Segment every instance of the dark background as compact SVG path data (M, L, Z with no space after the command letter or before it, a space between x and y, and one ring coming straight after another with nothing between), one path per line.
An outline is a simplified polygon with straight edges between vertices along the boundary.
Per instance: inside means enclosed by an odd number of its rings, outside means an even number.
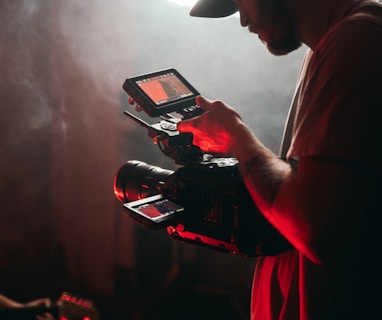
M172 170L176 169L174 163L163 155L147 136L147 132L123 115L123 110L128 109L127 98L121 87L126 77L171 67L177 68L202 94L211 99L222 99L237 109L259 138L274 151L278 151L284 123L304 49L284 57L272 57L257 38L241 27L237 16L215 20L188 17L189 8L167 0L62 1L24 0L0 1L0 220L0 292L22 301L48 295L54 301L64 290L93 300L104 319L165 319L193 318L245 319L248 315L250 289L255 259L225 254L171 240L164 230L154 232L139 227L126 216L113 193L113 180L118 169L127 160L140 160Z

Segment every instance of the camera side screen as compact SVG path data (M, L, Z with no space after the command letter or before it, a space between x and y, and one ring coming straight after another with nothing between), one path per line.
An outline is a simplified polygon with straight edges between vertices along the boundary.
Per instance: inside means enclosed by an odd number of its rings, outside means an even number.
M195 97L200 93L174 69L168 69L160 71L127 79L126 80L122 88L151 116L156 116L175 111L195 105Z
M151 229L157 229L162 228L170 224L176 219L183 213L185 209L181 205L177 204L166 198L160 195L153 196L138 200L127 203L124 204L124 207L132 218L142 225Z

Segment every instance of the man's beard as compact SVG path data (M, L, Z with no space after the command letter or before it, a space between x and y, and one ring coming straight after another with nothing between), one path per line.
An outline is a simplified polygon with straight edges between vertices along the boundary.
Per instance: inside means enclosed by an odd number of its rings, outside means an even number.
M283 40L273 41L268 43L267 41L266 46L270 53L274 54L276 56L280 56L285 55L301 47L302 43L294 39L285 39Z

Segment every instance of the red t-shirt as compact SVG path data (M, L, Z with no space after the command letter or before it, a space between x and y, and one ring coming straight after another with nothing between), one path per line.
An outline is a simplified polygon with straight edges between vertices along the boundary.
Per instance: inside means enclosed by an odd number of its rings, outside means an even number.
M291 142L286 158L298 160L302 156L316 155L352 161L381 177L382 105L382 6L373 2L359 4L326 33L313 53L309 50L301 70L298 86L292 106L295 110L291 132ZM382 268L377 261L382 246L378 234L382 212L378 198L365 205L367 216L360 228L362 236L353 241L350 252L339 252L336 260L323 265L314 264L304 256L294 249L274 257L258 257L252 288L251 313L251 320L293 320L376 319L381 317L379 303L381 283Z

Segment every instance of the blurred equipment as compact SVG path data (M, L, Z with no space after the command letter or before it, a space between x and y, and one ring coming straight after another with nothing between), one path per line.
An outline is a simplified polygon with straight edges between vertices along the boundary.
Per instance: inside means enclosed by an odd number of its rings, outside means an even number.
M82 297L78 297L65 292L64 292L53 306L40 306L20 308L15 308L0 310L0 320L27 320L36 319L36 316L42 316L47 313L48 313L52 316L54 320L99 320L99 311L93 306L93 302Z

